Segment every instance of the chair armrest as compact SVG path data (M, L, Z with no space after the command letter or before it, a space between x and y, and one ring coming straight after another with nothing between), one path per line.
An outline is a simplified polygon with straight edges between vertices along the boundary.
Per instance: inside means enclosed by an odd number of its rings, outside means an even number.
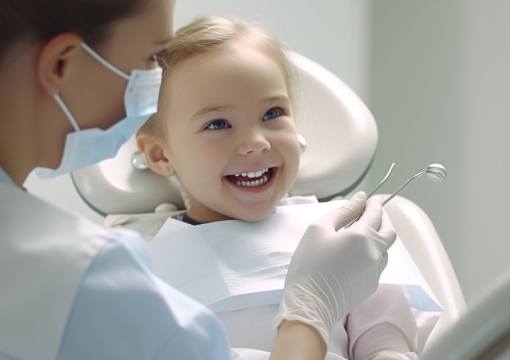
M401 196L397 196L384 207L389 216L398 235L438 299L444 311L442 316L432 333L429 341L435 337L446 328L459 319L466 309L466 303L458 280L452 265L441 240L433 224L425 212L413 202Z

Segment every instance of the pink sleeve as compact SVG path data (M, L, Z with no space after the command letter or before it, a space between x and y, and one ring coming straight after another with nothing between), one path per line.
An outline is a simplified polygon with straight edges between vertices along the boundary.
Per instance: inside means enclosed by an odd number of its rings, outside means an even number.
M390 284L380 284L375 293L365 301L348 314L346 327L349 338L349 355L351 360L363 360L373 358L378 352L390 350L399 353L414 353L419 355L423 349L425 342L433 327L439 318L441 312L424 312L412 309L400 285Z

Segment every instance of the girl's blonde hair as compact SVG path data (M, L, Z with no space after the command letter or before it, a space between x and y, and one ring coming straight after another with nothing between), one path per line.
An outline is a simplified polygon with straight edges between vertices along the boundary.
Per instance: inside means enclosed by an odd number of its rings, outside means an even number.
M280 67L285 79L289 96L291 103L294 103L294 90L295 78L293 68L287 54L287 47L279 40L260 27L248 22L234 19L230 19L214 16L209 16L200 18L177 30L175 38L169 43L164 55L160 57L159 62L163 70L163 82L168 78L174 67L193 56L217 50L240 41L248 41L257 46ZM158 127L158 117L156 113L141 127L138 133L160 133Z

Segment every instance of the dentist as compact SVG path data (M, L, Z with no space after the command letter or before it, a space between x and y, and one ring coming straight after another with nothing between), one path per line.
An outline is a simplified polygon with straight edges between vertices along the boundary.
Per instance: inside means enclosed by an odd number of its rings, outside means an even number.
M118 149L156 109L161 72L156 63L157 56L172 36L175 0L3 0L0 12L0 359L230 359L230 353L222 326L212 312L164 283L153 274L150 254L141 236L131 231L106 229L30 195L21 188L31 170L44 179L65 174L115 155ZM338 231L362 211L367 196L358 193L347 205L312 224L304 236L289 268L282 307L276 320L277 336L271 359L324 359L327 338L333 324L374 291L387 260L386 252L395 239L395 234L378 201L370 201L358 223L348 229ZM352 262L353 247L360 258Z

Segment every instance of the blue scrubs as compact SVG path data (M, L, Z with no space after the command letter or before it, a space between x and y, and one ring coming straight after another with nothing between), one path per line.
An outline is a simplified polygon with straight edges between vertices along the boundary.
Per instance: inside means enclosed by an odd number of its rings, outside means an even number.
M95 256L78 287L61 341L57 359L180 359L230 359L228 343L223 327L217 318L210 310L171 287L155 276L152 270L152 257L143 239L136 232L122 230L111 232L111 237ZM14 183L0 167L0 181L9 184ZM0 348L0 359L14 359L8 354L2 353Z
M9 184L13 184L14 186L14 183L10 177L6 174L4 170L0 167L0 182L6 183Z

